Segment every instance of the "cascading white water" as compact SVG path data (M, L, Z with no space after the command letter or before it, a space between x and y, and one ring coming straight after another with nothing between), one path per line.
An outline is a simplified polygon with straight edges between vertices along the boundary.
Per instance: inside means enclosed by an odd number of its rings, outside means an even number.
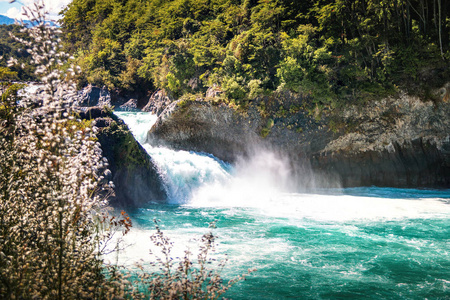
M124 120L158 166L167 184L171 203L167 205L154 205L139 209L131 215L134 221L134 229L124 238L132 245L121 255L120 262L130 264L140 259L150 259L148 249L153 247L147 237L151 234L153 217L162 220L161 228L175 243L175 255L182 255L187 246L194 247L192 239L204 233L209 222L218 220L219 254L228 253L230 261L223 273L229 278L242 273L254 266L259 270L224 296L236 299L329 299L344 298L403 299L446 298L450 289L448 270L450 263L448 244L450 233L450 191L375 188L319 190L314 193L298 193L287 161L270 151L259 151L248 161L241 160L233 167L207 155L153 146L145 142L148 130L157 118L149 114L119 112L118 116Z
M256 152L251 159L242 159L233 167L208 154L183 151L176 151L166 147L154 146L147 139L147 133L156 121L157 117L151 113L123 112L116 112L117 116L124 120L137 140L148 153L159 169L167 188L170 202L175 204L200 205L252 205L252 203L263 203L277 197L280 193L292 191L294 180L290 171L289 164L287 160L271 151L263 150Z
M170 203L186 203L197 189L206 184L223 184L231 178L229 172L231 167L225 163L209 155L185 151L176 151L166 147L154 146L147 142L147 134L149 130L157 120L157 116L148 113L115 112L116 115L125 121L138 142L142 145L157 166L166 186Z

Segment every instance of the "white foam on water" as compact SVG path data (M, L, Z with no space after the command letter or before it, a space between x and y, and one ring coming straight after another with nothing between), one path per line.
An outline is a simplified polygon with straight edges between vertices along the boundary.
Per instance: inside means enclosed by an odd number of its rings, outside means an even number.
M321 221L337 221L342 222L356 220L390 220L408 218L414 219L419 218L445 218L450 216L450 205L440 198L398 199L367 197L344 195L327 195L290 193L292 194L278 193L262 188L253 193L247 190L216 186L202 191L198 198L194 198L188 205L199 207L251 207L257 209L259 213L267 216L300 219L309 219Z
M161 258L164 256L161 253L161 248L154 245L150 238L150 237L156 230L148 229L132 228L133 229L123 237L120 244L120 249L124 249L116 253L112 253L106 256L108 262L113 263L118 259L119 265L131 265L140 261L144 262L155 261L155 256L151 252ZM174 234L174 232L164 230L165 235L169 237L172 242L176 240L172 249L172 257L183 257L184 251L193 242L187 237L190 235Z
M227 181L217 182L210 184L206 184L197 189L188 203L188 205L209 207L213 206L224 207L261 207L263 202L271 203L278 201L284 192L293 190L294 181L288 166L288 161L272 152L266 150L262 150L247 160L241 160L234 166L231 177Z
M288 242L280 238L253 237L250 239L245 236L222 232L220 230L214 234L218 237L216 251L210 253L209 257L217 261L228 259L230 260L226 267L232 273L236 271L232 269L237 265L240 266L251 265L256 262L260 267L278 263L285 258L287 252L291 251L291 247ZM105 258L107 263L116 263L123 265L131 266L138 262L146 263L151 262L156 262L155 257L164 258L160 246L155 246L150 239L150 235L156 233L153 228L146 229L142 228L132 228L132 230L123 237L120 245L121 251L109 254ZM170 256L175 261L179 261L184 257L186 249L192 253L191 259L196 263L201 241L201 236L209 231L208 227L180 228L172 230L161 228L165 236L169 238L172 245ZM272 258L270 262L267 261L267 256Z

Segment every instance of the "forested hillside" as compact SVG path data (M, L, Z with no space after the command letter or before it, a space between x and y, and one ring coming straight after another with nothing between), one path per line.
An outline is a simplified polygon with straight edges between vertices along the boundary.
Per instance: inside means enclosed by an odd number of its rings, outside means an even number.
M9 35L12 34L20 38L27 39L27 35L20 32L21 27L17 25L0 25L0 68L6 68L10 59L18 60L15 66L11 66L11 69L17 73L17 78L24 81L31 80L35 80L36 78L34 74L35 67L30 64L31 57L29 53L22 47L24 46Z
M450 2L441 0L321 0L317 1L273 0L171 0L74 0L63 13L62 26L66 48L74 54L85 72L79 79L81 84L90 83L107 86L118 91L149 91L164 89L176 97L188 94L204 93L209 86L218 85L227 98L241 104L261 94L277 90L289 90L299 94L313 104L337 106L376 98L396 91L398 87L429 97L433 88L441 86L450 78L449 69L450 49L449 42L450 20Z

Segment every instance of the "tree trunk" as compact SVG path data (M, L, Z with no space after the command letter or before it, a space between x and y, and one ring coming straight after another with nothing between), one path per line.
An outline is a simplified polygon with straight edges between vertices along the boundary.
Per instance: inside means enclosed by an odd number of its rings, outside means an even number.
M442 37L443 51L449 50L450 36L449 28L448 26L448 22L446 22L447 19L450 15L450 1L447 0L442 3L442 17L441 17L443 21L442 33Z
M405 31L407 38L409 41L411 29L410 14L410 5L409 3L405 3L404 11L405 9L405 11L403 19L404 23ZM402 5L403 7L403 2Z
M442 6L441 1L443 0L437 0L438 4L438 19L439 27L438 25L439 37L439 41L441 56L444 60L443 46L442 39Z

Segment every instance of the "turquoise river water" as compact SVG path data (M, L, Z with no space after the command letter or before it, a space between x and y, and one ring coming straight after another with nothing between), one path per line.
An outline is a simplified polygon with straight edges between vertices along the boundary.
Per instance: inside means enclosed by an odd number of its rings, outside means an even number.
M222 275L226 280L246 272L248 268L257 268L255 272L226 292L225 297L235 299L450 299L450 190L429 190L378 188L317 189L307 193L296 190L295 185L301 178L292 181L287 162L276 154L263 150L249 161L243 161L231 166L209 155L182 151L175 151L165 147L154 147L146 140L147 132L157 118L153 115L146 113L116 112L127 124L157 165L165 183L169 198L168 203L150 203L144 207L130 211L134 227L125 239L129 245L119 258L120 263L131 264L139 259L152 260L148 250L153 247L148 237L154 232L153 218L160 219L163 231L174 243L174 255L181 255L186 247L195 248L196 242L192 239L208 232L208 223L217 220L217 227L214 231L218 238L217 257L222 259L226 253L228 261Z

